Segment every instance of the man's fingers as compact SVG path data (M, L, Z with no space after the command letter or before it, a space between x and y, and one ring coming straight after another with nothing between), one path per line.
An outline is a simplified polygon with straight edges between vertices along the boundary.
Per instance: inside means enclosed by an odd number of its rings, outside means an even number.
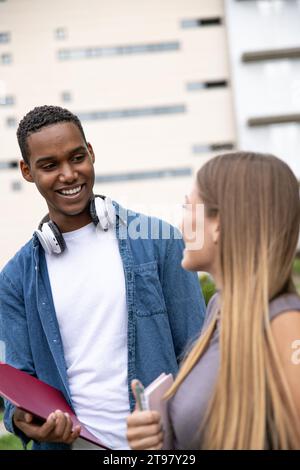
M13 417L14 422L18 427L18 423L21 422L25 422L29 423L33 421L33 415L27 412L26 412L19 408L16 408Z
M81 426L79 425L77 425L73 430L69 438L66 442L67 444L71 444L80 436Z
M72 432L73 423L68 413L65 413L66 423L65 429L63 434L62 439L63 442L67 442L70 439Z
M29 413L24 413L24 421L28 424L30 424L33 420L33 415Z
M39 424L35 423L35 419L34 415L31 414L20 409L21 408L16 408L15 412L14 413L13 420L16 427L17 427L25 434L30 438L36 440L41 440L40 437L40 433L41 427L42 429L44 425Z
M56 422L54 433L56 439L61 442L63 436L67 425L68 420L66 416L62 411L58 410L55 412Z
M34 416L19 409L16 409L14 420L16 426L30 438L42 442L62 442L70 444L79 437L81 428L78 424L72 431L73 425L71 418L67 413L57 410L49 415L46 422L41 425L34 422Z
M55 425L55 420L53 417L52 419L48 418L46 422L42 425L34 423L34 419L29 423L26 422L25 419L22 421L17 421L17 425L22 432L28 436L28 437L37 441L45 441L48 435L54 427Z
M56 422L54 413L51 413L44 424L40 426L36 425L34 426L36 434L34 438L39 441L47 441L48 436L52 433L55 428Z

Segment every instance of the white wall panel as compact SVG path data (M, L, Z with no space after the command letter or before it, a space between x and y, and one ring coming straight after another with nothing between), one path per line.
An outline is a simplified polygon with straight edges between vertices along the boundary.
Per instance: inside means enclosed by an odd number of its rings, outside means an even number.
M300 125L295 123L290 124L270 125L259 127L250 127L246 124L249 118L268 116L287 115L300 112L300 59L269 60L257 62L245 63L241 60L243 53L248 52L300 47L300 2L296 0L264 2L226 0L226 19L228 30L230 55L232 67L234 98L237 120L238 141L241 148L250 150L273 153L286 161L300 180Z

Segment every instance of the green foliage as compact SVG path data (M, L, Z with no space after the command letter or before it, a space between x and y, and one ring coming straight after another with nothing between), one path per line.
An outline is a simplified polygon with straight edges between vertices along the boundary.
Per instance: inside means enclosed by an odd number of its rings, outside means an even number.
M15 436L12 434L7 434L0 437L0 450L22 450L23 448L20 439Z
M300 296L300 257L298 256L297 256L294 261L293 268L293 279L297 290Z
M212 296L216 292L216 288L214 283L212 279L209 274L203 273L199 276L199 278L200 282L205 300L206 304L207 305L209 301ZM300 257L296 257L294 261L293 270L295 284L300 296Z
M299 277L300 275L300 258L297 257L294 261L293 270L294 274L298 275Z
M216 292L216 288L214 283L212 279L209 275L209 274L204 273L199 276L199 279L204 297L206 305L207 305L210 299L214 294Z
M23 450L23 447L20 439L14 435L9 433L1 435L0 438L0 451L3 450ZM0 423L2 423L3 419L3 412L0 412ZM32 442L30 442L26 448L30 450L32 446Z

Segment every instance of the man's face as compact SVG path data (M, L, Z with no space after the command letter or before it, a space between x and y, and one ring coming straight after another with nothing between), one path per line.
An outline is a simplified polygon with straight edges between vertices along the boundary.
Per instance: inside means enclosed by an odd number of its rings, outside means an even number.
M37 188L46 201L49 209L49 217L56 222L62 231L75 230L91 221L88 209L89 201L93 194L94 176L94 153L90 144L86 144L80 131L74 123L64 122L42 128L41 130L30 135L27 139L30 166L21 160L21 171L25 179L36 184Z

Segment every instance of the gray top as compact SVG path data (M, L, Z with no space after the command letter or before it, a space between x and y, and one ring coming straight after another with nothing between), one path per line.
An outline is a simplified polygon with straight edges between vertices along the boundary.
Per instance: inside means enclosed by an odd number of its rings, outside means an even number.
M177 391L174 397L169 400L169 412L174 434L174 449L186 450L199 448L200 437L199 430L212 395L217 376L219 364L219 328L217 327L211 339L210 345L199 361L186 378ZM277 298L270 302L270 319L272 320L278 315L287 311L300 311L300 298L295 294L286 294ZM218 310L218 305L219 295L215 294L210 301L208 305L203 330L206 329L212 319Z

